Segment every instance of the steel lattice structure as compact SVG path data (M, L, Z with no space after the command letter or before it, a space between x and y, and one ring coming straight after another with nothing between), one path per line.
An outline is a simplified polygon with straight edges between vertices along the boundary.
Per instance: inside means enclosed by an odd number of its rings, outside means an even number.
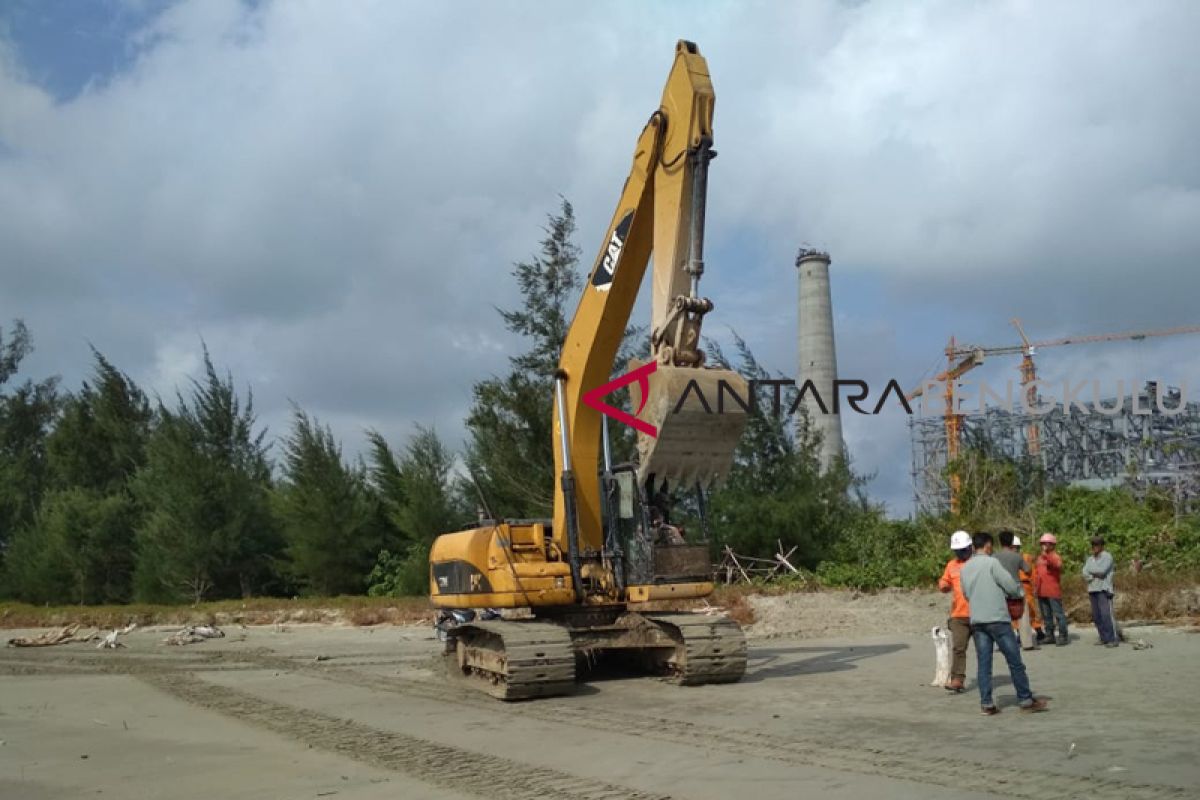
M1049 412L1037 415L990 407L982 412L961 414L963 446L981 448L994 457L1032 464L1043 472L1045 486L1078 485L1096 488L1126 484L1140 490L1153 486L1172 490L1181 505L1200 498L1200 402L1183 402L1181 390L1148 383L1138 393L1099 400L1102 408L1119 410L1110 414L1072 404L1067 411L1060 402L1048 407ZM941 416L910 419L912 475L917 512L939 513L949 507L949 490L945 473L947 448L945 420ZM1034 456L1028 456L1028 440L1031 417L1036 421L1039 452Z

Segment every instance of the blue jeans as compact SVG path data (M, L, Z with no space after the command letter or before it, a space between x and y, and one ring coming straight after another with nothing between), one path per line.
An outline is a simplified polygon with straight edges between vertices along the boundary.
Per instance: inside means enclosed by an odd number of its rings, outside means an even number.
M1056 627L1058 632L1058 640L1063 641L1069 641L1068 623L1060 597L1054 598L1039 597L1038 602L1046 634L1053 641L1056 636Z
M1034 699L1029 683L1025 666L1022 661L1019 642L1013 630L1010 622L986 623L972 624L972 628L978 663L978 673L977 678L981 699L981 706L985 708L993 706L992 689L993 642L999 648L1007 663L1012 681L1022 706L1032 703Z
M1104 591L1089 592L1092 617L1102 643L1117 642L1112 609L1112 595Z

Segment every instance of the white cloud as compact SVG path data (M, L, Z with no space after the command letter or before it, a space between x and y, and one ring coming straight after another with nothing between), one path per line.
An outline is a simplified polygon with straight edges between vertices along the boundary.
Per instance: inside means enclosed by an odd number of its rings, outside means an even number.
M1193 136L1200 124L1200 64L1192 54L1200 7L1185 2L1094 6L1086 3L677 5L571 4L268 3L255 8L231 1L188 0L171 7L129 43L138 54L130 68L61 103L28 81L11 44L0 43L0 291L6 316L25 316L40 346L35 366L71 377L86 369L86 340L160 389L192 368L201 336L240 382L253 382L264 415L284 420L288 398L333 421L353 452L366 425L397 433L423 421L456 438L473 379L505 368L506 337L492 308L515 303L508 265L535 250L542 220L561 192L577 205L584 261L589 264L626 172L634 139L659 96L676 37L694 38L708 58L718 95L707 289L718 304L712 328L735 327L768 362L786 370L794 359L794 247L804 239L834 250L835 289L878 281L884 309L838 295L842 372L916 379L949 334L1008 340L1007 318L1019 314L1046 335L1191 321L1200 284L1200 160ZM874 436L849 426L860 466L889 473L907 470L907 446L894 453L894 432ZM758 243L756 259L738 259L747 240Z

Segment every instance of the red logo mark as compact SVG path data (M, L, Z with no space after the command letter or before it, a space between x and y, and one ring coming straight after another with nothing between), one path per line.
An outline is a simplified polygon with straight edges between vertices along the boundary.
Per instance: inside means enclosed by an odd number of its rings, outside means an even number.
M612 381L587 392L582 397L583 403L610 417L652 437L657 437L657 428L633 415L605 403L600 399L625 386L636 381L640 390L641 402L635 414L640 413L646 404L649 391L648 376L656 371L657 361L650 362Z

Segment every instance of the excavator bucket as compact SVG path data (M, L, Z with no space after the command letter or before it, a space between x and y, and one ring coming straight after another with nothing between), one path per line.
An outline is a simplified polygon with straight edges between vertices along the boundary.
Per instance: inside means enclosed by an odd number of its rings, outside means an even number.
M730 370L659 365L649 379L647 396L643 405L639 386L631 385L633 408L641 408L637 418L657 427L657 436L638 433L639 479L643 482L653 476L655 489L665 481L672 487L689 488L699 484L703 489L719 483L728 475L746 422L746 413L752 401L748 384L740 375Z

